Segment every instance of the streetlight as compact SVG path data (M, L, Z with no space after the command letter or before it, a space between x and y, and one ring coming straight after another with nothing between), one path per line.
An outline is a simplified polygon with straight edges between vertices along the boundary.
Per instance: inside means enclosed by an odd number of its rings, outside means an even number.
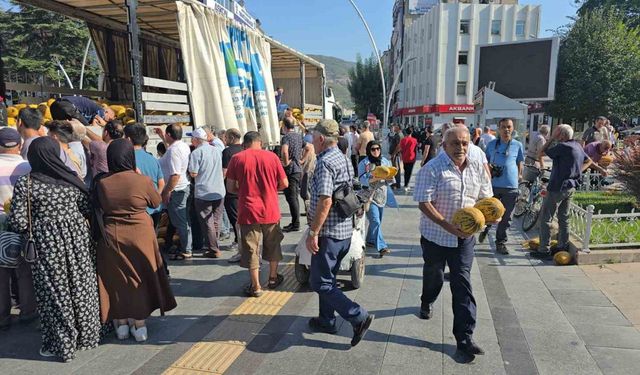
M391 104L391 100L393 96L393 93L400 77L403 69L408 62L418 59L416 57L412 57L402 62L399 71L393 81L390 92L387 105L385 108L385 114L384 112L385 119L387 119L389 115L390 106Z
M382 63L375 40L365 19L363 15L358 8L353 0L348 0L352 5L360 18L361 19L368 34L374 50L374 52L377 58L379 67L382 85L383 99L383 107L385 106L386 101L386 86L383 66ZM387 119L385 115L382 122L383 126L379 130L380 134L380 138L382 138L382 130L387 124ZM386 115L388 109L383 108L383 112Z

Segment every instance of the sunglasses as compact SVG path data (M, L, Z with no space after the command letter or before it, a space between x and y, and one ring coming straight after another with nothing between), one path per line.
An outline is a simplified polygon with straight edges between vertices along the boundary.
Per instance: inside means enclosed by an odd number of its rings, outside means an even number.
M379 147L373 147L372 146L371 151L379 151L382 149Z

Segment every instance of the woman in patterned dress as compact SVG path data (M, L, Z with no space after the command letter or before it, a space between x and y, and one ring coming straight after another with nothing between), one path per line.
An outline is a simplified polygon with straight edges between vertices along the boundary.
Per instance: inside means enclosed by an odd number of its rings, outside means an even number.
M14 191L9 224L14 231L25 234L29 232L28 201L31 207L31 224L38 257L37 261L32 265L34 285L41 322L42 340L40 355L47 357L56 356L67 362L73 359L77 350L97 348L100 337L100 326L97 280L95 265L95 247L90 235L89 225L86 218L90 211L88 190L79 178L60 159L60 145L49 137L41 137L31 143L28 153L28 160L32 169L31 174L18 178Z

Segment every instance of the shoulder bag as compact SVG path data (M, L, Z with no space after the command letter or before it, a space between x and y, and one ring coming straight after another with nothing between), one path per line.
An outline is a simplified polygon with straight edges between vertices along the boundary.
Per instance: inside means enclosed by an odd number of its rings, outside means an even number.
M34 239L32 234L31 211L31 192L30 185L31 179L29 174L27 180L27 205L28 227L28 234L26 237L19 234L7 231L0 232L0 267L5 268L17 268L23 258L27 263L32 263L37 260L37 256Z

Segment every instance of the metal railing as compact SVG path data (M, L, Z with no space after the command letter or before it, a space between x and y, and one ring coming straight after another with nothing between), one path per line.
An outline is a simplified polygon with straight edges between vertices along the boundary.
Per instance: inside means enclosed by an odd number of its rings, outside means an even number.
M571 233L582 242L582 252L590 252L591 249L606 249L617 248L640 247L640 212L636 212L634 208L629 212L620 213L616 210L614 214L602 214L601 212L595 213L595 207L589 204L585 209L571 202L569 210L570 215L569 220L569 228Z

